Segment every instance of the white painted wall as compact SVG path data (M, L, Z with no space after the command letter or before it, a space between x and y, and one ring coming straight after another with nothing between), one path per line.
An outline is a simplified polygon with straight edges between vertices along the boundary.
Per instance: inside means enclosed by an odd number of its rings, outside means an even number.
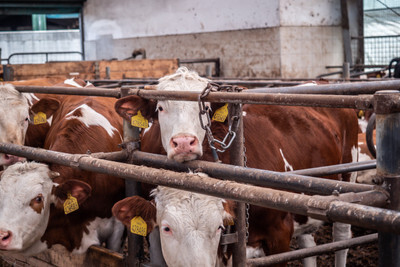
M115 58L122 59L129 57L134 49L144 48L148 58L178 58L182 59L219 57L221 61L222 75L229 77L267 77L312 78L327 71L325 65L343 65L343 49L342 45L340 0L204 0L200 1L186 0L118 0L114 1L104 0L87 0L84 8L85 44L86 59L90 60Z
M90 41L98 39L98 36L105 34L112 34L114 39L180 34L212 32L219 31L238 30L271 27L279 26L279 0L204 0L200 1L186 0L137 0L133 1L125 0L87 0L84 7L85 36L85 40Z

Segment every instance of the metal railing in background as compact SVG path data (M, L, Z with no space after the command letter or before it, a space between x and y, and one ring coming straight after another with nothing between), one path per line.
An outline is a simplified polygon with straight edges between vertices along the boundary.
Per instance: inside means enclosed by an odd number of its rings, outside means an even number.
M1 59L1 64L10 64L11 58L18 56L22 56L41 55L45 55L45 63L49 62L49 55L53 55L58 54L56 55L63 54L78 54L81 56L81 60L85 59L84 58L83 53L79 51L60 51L56 52L22 52L14 53L10 54L8 58L4 59ZM69 58L68 61L71 61ZM2 62L4 61L5 63Z

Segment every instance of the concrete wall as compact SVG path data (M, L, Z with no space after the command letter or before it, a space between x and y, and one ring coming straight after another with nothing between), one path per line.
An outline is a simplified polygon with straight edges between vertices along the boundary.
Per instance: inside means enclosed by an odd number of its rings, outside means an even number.
M134 49L144 48L148 58L175 58L186 59L219 57L221 61L222 75L226 77L264 77L311 78L326 72L325 65L341 65L343 61L343 49L340 23L341 17L339 0L249 0L245 2L237 0L214 1L210 0L197 1L183 0L170 1L150 0L127 1L87 0L84 10L85 40L86 56L88 60L117 58L122 59L129 57Z
M6 32L0 32L0 47L2 50L1 58L6 58L13 53L26 52L31 52L74 51L81 51L81 39L79 30L58 30L56 31L34 31ZM10 59L10 63L15 64L44 63L47 58L43 55L31 55L27 56L15 56ZM78 54L59 54L55 55L49 55L48 60L51 61L65 61L82 60L81 56ZM5 65L5 60L1 62Z

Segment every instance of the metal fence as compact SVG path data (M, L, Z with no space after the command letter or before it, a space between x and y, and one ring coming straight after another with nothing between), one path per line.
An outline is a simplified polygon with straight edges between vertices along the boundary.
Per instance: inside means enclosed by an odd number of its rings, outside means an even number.
M391 59L396 57L400 57L400 35L393 35L391 36L382 36L360 37L352 37L352 48L353 62L357 62L356 58L358 54L357 48L364 43L363 50L364 48L364 65L383 65L388 66Z
M381 266L394 266L399 264L396 244L400 236L392 233L400 234L400 213L396 211L400 205L396 196L399 183L399 164L397 160L400 149L400 141L398 137L400 114L399 94L392 91L387 93L373 96L358 96L306 95L311 88L299 93L304 87L289 87L281 90L286 92L291 91L292 94L265 94L268 89L256 90L252 93L210 93L205 101L227 102L231 103L276 104L310 106L330 106L334 105L338 107L375 109L378 113L377 126L377 141L380 154L377 161L377 173L385 178L391 198L389 209L374 208L362 205L367 203L362 201L357 204L347 202L345 193L340 195L344 198L332 199L333 196L320 196L314 200L312 196L301 195L302 201L295 200L293 193L241 184L229 185L240 186L245 194L233 194L234 190L227 190L213 191L211 186L204 186L205 179L200 183L194 180L181 183L177 180L186 175L168 172L168 175L177 179L166 179L167 172L157 176L157 171L152 170L153 175L146 175L155 183L212 195L217 195L266 207L293 212L317 218L366 226L379 230ZM147 171L146 167L122 164L78 155L62 155L58 153L53 160L61 164L69 165L71 161L78 163L74 165L86 170L107 173L113 172L128 180L148 182L142 174ZM152 99L175 99L196 101L198 94L186 92L160 92L125 88L120 90L98 89L92 89L95 95L119 97L124 95L133 94ZM313 86L315 94L319 89L325 90L329 88L343 91L342 95L357 87L371 87L370 90L395 89L400 88L400 81L366 83ZM356 191L357 199L365 194L371 195L368 204L373 205L385 201L386 195L379 189L361 185L341 184L339 188L355 187L367 187L368 192L361 188L362 192L348 188L352 192ZM36 159L43 160L52 160L48 156L28 148L22 148L16 155L32 158L34 154ZM25 92L35 92L47 93L48 88L29 88L24 85L16 89ZM71 94L78 94L79 89L53 88L53 92L65 94L69 89ZM0 152L10 153L14 145L0 144ZM275 194L287 194L286 201L278 203L276 198L271 197ZM297 177L300 181L307 178L294 176L296 174L268 173L273 175ZM132 141L139 136L129 136L128 132L124 132L124 141ZM324 187L329 187L329 180L315 179L315 183L324 183ZM208 185L217 182L212 177L206 181ZM312 205L317 205L321 212L317 214L312 212L316 208ZM288 190L281 185L275 187L281 190ZM294 186L299 186L295 179L291 179ZM234 266L245 266L237 263L234 257ZM282 179L275 179L271 177L275 181L282 183ZM258 265L251 261L246 264ZM55 152L49 151L43 153L50 154ZM268 171L260 170L267 175ZM310 189L316 185L308 185ZM269 258L257 259L263 261ZM84 96L89 92L83 91ZM262 266L266 262L259 262ZM130 252L131 256L136 255Z

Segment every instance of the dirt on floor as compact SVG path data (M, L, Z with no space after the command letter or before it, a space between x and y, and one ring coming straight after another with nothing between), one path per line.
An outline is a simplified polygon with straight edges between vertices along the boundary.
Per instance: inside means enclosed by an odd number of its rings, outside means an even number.
M357 246L349 249L346 266L351 267L356 267L360 266L365 267L371 267L378 266L378 247L377 242L359 246ZM325 244L332 242L332 224L327 223L322 226L314 235L317 245ZM317 257L317 267L323 267L334 266L334 252L318 256ZM357 237L370 234L375 233L375 231L352 226L353 237ZM297 260L288 263L288 266L293 267L302 266L301 260ZM292 248L297 249L296 242L292 242Z

